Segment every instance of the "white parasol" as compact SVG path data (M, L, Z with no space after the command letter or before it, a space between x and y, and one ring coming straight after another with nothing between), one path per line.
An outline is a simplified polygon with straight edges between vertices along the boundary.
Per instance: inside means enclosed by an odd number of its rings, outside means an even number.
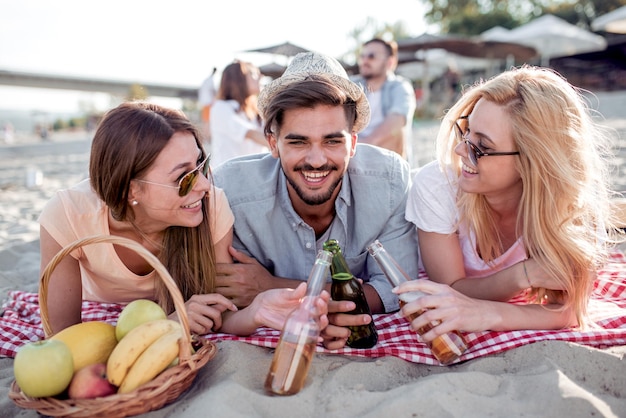
M601 31L613 33L617 33L626 34L626 6L623 6L614 10L595 19L591 24L592 29L595 31Z
M508 31L499 31L483 34L483 39L488 39L511 42L515 42L534 47L541 56L541 64L547 67L550 58L566 56L603 50L608 46L606 40L601 36L571 24L560 18L550 14L546 14L526 24Z

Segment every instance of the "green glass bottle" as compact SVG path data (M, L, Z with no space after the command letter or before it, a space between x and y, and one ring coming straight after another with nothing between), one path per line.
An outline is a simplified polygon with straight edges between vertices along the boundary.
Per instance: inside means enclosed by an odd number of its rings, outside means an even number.
M331 298L334 300L347 300L356 303L356 308L347 314L367 314L371 316L371 312L361 283L354 277L350 271L337 240L333 239L329 239L323 245L323 249L333 253L333 257L331 265L331 274L332 278L331 291ZM347 341L348 346L354 348L372 348L377 342L378 336L373 319L369 324L349 327L351 331L350 336Z

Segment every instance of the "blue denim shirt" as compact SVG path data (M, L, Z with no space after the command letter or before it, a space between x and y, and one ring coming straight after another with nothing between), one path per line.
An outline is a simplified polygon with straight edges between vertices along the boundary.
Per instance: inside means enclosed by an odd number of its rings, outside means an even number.
M398 309L398 299L391 291L391 286L365 248L377 238L413 279L418 277L418 258L417 235L414 225L405 219L405 208L411 180L408 163L395 153L365 144L358 144L355 155L350 161L335 203L336 214L327 237L337 239L352 273L372 286L379 294L387 313ZM287 190L287 181L281 168L280 161L267 153L232 159L218 166L213 173L214 183L225 191L235 217L234 230L234 246L253 257L275 276L306 281L313 265L320 243L316 243L315 231L294 211Z

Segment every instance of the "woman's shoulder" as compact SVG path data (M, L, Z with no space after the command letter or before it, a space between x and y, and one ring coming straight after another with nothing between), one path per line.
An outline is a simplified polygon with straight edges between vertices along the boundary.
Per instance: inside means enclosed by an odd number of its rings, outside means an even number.
M442 167L436 159L416 170L413 179L414 183L419 183L430 186L435 186L439 187L443 184L450 183L450 180L453 179L453 172L450 166L446 166Z
M104 202L101 201L91 186L89 179L85 179L68 189L59 190L51 201L54 202L56 198L67 210L71 210L77 213L93 212L99 210L104 206Z
M212 193L213 199L217 202L222 202L227 201L227 198L225 193L223 189L219 187L214 185L212 189Z
M40 215L39 222L54 238L58 243L65 245L80 237L102 232L102 224L106 219L105 215L108 207L100 200L90 184L89 178L70 188L58 191L47 203Z

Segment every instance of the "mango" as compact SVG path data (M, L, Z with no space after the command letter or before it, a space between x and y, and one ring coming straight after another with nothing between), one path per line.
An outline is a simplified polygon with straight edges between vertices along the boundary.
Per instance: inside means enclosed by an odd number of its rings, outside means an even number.
M74 372L88 365L98 363L105 363L117 343L117 339L115 333L115 326L101 321L90 321L76 324L64 329L53 336L49 338L55 340L59 340L65 343L71 351L74 365Z

